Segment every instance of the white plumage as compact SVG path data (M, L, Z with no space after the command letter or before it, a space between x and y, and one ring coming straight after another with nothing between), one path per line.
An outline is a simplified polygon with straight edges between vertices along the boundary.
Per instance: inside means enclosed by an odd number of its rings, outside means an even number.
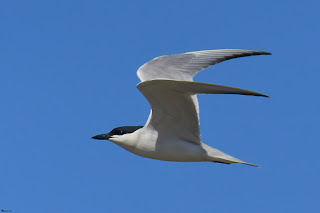
M255 55L266 55L271 54L266 52L250 50L230 49L225 49L221 50L210 50L191 52L180 54L161 56L154 59L148 62L139 68L137 74L142 82L136 86L146 98L150 104L152 109L147 122L144 127L124 127L116 128L108 133L95 136L92 138L99 139L107 139L117 144L127 150L141 156L160 160L171 161L209 161L229 164L234 163L242 163L254 166L254 164L247 163L224 153L207 145L202 142L200 137L199 116L197 94L236 94L268 97L266 95L242 89L212 84L193 82L193 77L200 71L210 66L229 59L246 56Z

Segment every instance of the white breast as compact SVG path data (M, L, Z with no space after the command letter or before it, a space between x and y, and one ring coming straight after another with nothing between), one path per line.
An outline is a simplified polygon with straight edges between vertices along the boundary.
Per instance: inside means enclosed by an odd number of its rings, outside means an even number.
M138 140L135 146L126 147L122 146L122 147L131 152L140 156L161 160L170 161L206 161L208 156L206 152L201 145L194 144L194 143L183 140L184 139L175 138L171 136L165 136L161 135L159 136L158 132L153 129L147 128L142 128L139 132Z

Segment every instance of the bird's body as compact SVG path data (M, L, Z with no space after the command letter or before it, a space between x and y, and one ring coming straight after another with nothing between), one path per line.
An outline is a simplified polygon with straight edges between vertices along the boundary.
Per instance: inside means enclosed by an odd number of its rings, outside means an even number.
M115 139L115 143L128 151L141 156L154 159L170 161L204 161L206 157L205 156L205 150L200 146L191 142L187 142L183 139L172 137L163 138L159 137L159 133L155 129L151 129L147 127L138 130L130 135L133 140L127 140L124 144L121 140L120 142Z
M224 153L202 142L200 138L199 115L199 108L196 94L236 94L260 96L267 96L254 92L237 88L230 87L212 84L193 82L193 76L201 70L219 62L233 58L253 55L270 54L265 52L250 50L209 50L207 51L200 51L181 54L163 56L156 58L140 67L138 71L138 75L142 82L136 86L148 100L152 109L147 123L143 126L128 126L116 128L108 133L95 136L92 138L110 140L128 151L140 156L155 159L169 161L190 162L209 161L229 164L234 163L242 163L254 166L254 164L247 163Z
M196 144L190 141L180 138L172 136L162 137L157 130L144 127L132 133L126 137L111 139L111 141L120 146L126 150L137 155L148 158L160 160L182 162L194 162L207 161L224 163L228 164L233 163L242 163L255 166L253 164L247 163L235 158L220 151L202 142L200 144Z

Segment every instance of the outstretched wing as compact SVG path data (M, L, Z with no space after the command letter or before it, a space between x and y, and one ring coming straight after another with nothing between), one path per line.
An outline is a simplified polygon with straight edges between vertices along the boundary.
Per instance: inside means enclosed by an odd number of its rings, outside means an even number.
M176 137L198 144L201 144L200 136L200 132L198 110L196 99L196 94L232 94L251 95L268 97L265 95L254 92L237 88L211 84L186 81L164 80L150 80L139 83L137 87L146 98L150 104L152 109L146 127L151 127L157 130L161 136Z
M209 50L190 52L185 53L181 54L167 55L158 57L148 62L143 65L138 69L137 74L141 81L144 81L156 79L167 79L185 81L193 81L193 77L200 71L213 65L223 61L235 58L254 55L270 55L270 53L261 51L250 50L234 49L222 49L218 50Z

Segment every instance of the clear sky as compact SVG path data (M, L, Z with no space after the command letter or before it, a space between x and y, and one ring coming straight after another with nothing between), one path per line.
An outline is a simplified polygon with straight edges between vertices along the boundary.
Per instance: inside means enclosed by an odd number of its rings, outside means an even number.
M220 1L206 0L189 1L167 0L158 1L146 0L123 1L99 0L57 0L53 1L27 0L0 0L0 7L0 177L0 209L23 213L150 212L158 213L167 212L256 212L262 213L279 212L316 212L320 209L319 120L319 94L320 62L319 58L320 18L318 1L274 0L265 1L247 0ZM191 51L222 48L251 49L271 52L273 56L255 56L230 60L203 71L196 77L196 81L232 86L267 94L272 98L250 97L231 95L199 95L202 140L210 145L238 158L262 166L258 168L238 164L225 165L206 162L200 163L182 163L158 161L136 156L108 141L100 141L89 139L94 135L108 132L115 127L127 125L142 125L146 122L150 108L149 104L135 87L139 81L135 72L141 65L157 56Z

